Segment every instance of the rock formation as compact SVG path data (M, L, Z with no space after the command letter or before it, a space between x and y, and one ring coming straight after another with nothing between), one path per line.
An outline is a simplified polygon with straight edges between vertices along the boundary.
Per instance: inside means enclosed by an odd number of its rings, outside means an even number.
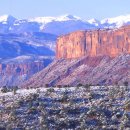
M85 31L79 31L63 36L59 37L57 43L57 48L56 46L57 52L56 50L57 54L56 55L58 59L63 58L67 59L70 58L79 58L83 56L104 56L106 55L111 57L115 57L121 54L122 53L127 52L125 53L130 53L130 26L126 26L128 27L123 27L119 29L109 30L108 29L104 30Z
M33 57L32 59L32 56L28 57L24 56L21 56L16 58L10 59L6 59L8 60L1 61L0 66L0 87L5 86L12 87L17 85L18 86L19 86L25 81L32 77L32 75L33 75L38 72L40 71L47 66L53 61L53 57Z

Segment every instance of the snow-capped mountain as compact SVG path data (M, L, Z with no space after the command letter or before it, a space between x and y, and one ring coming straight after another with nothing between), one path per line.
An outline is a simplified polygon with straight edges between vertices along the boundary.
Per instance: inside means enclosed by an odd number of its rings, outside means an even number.
M57 17L39 17L27 19L20 19L20 20L12 18L12 16L5 15L0 17L0 33L15 33L32 32L42 32L49 33L57 35L60 35L69 33L73 31L88 29L92 29L95 28L95 25L85 21L80 18L76 16L70 15L65 15ZM12 22L7 22L10 20Z
M26 19L17 19L10 15L2 15L4 16L0 16L0 33L14 33L33 32L40 32L49 33L57 35L61 35L73 32L73 31L82 30L102 28L118 28L124 25L126 25L130 24L130 15L124 15L113 18L107 18L100 21L95 19L85 20L84 20L79 17L71 15L65 15L57 17L38 17Z
M100 26L100 21L96 19L92 18L94 19L87 20L87 22L98 27Z
M62 15L64 16L54 17L39 17L28 19L29 22L36 22L40 23L45 24L56 21L62 22L65 21L76 20L74 21L81 20L81 18L76 16L70 15Z

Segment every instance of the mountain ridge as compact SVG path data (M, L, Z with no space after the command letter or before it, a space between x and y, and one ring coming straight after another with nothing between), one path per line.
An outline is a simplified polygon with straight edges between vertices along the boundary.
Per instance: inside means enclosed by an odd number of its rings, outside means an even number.
M130 15L124 15L116 17L110 18L106 18L102 20L98 20L93 18L88 20L85 20L79 17L68 14L66 15L65 15L54 17L37 17L25 19L17 19L10 15L6 15L0 16L0 26L1 30L0 32L8 33L9 32L13 33L30 32L40 32L51 33L57 35L62 35L73 32L74 31L89 29L102 28L118 28L125 25L129 25L130 23ZM63 31L66 30L65 32Z

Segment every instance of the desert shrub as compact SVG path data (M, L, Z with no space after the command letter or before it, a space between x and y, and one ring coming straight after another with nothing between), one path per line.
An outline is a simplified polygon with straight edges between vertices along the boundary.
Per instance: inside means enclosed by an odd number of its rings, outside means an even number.
M123 84L124 84L126 92L127 91L129 90L128 86L129 88L129 84L126 80Z
M17 89L18 91L18 86L14 86L13 89L13 93L15 96Z
M126 81L122 84L124 84L124 86L128 86L130 84Z
M45 84L45 87L48 88L49 86L49 84Z
M8 92L8 90L7 86L3 86L1 90L2 93L4 93Z
M77 86L79 87L83 86L80 82Z

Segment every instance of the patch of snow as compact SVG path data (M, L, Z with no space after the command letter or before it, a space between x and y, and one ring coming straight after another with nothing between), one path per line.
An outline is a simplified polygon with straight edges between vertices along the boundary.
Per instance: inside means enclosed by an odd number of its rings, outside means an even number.
M64 16L57 17L55 21L63 21L76 20L81 20L81 18L79 17L67 14L68 15L62 15Z
M24 23L29 22L27 20L23 19L18 19L20 20L15 20L14 25L16 26L21 24Z
M5 24L9 21L12 21L17 19L10 15L3 15L1 16L0 17L0 23L1 21L4 25Z
M0 22L6 22L8 19L9 15L2 15L4 16L0 16Z
M36 43L35 43L31 41L27 42L27 44L37 47L41 47L45 45L38 43L40 44Z
M1 23L3 24L7 24L7 22L5 21L3 22Z
M51 22L54 20L54 17L38 17L30 19L29 18L28 22L36 22L44 24Z
M100 26L99 25L100 22L97 20L93 18L93 19L88 20L87 22L96 26Z
M28 60L32 58L31 56L23 55L21 56L17 56L19 57L14 58L4 61L4 63L8 63L9 61L9 63L14 62L25 62L23 61Z
M64 16L54 17L38 17L27 20L30 22L36 22L40 23L45 24L55 21L64 22L62 21L75 20L80 20L82 19L76 16L70 15L62 15Z
M12 30L12 27L9 27L9 30Z
M18 23L14 23L14 26L19 26L21 24Z

